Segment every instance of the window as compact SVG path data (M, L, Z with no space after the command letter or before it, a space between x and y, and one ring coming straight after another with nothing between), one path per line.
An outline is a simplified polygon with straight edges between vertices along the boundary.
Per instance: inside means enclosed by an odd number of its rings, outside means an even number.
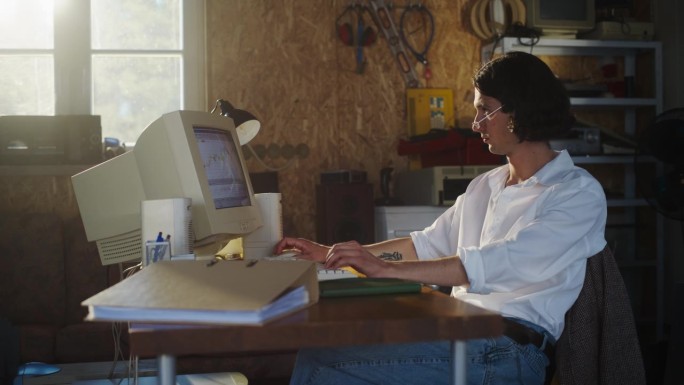
M0 2L0 90L0 114L5 115L13 114L18 115L36 114L41 115L52 115L55 111L54 64L53 55L54 42L53 25L53 9L51 1L39 0L11 0Z
M204 2L199 0L1 0L0 5L0 88L0 115L94 114L102 117L103 136L115 138L132 143L147 125L164 113L181 109L207 110L204 92Z

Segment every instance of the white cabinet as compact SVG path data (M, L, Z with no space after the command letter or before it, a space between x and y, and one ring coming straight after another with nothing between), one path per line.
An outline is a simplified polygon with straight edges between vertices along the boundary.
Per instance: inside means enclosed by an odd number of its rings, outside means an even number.
M628 155L598 155L572 156L575 163L590 170L603 184L608 192L605 174L620 172L620 192L608 194L609 217L606 232L606 237L614 251L631 297L642 339L662 340L664 333L664 218L649 207L646 200L640 198L635 173L635 156ZM527 38L506 37L496 42L483 46L481 54L483 62L502 52L515 51L529 52L543 57L556 56L594 57L612 59L621 58L625 83L630 87L635 83L648 86L638 87L642 94L627 92L630 97L571 97L572 109L580 113L584 110L614 115L617 110L624 129L620 134L636 139L643 123L636 115L656 117L663 109L662 43L654 41L609 41L541 38L537 41ZM654 159L645 159L654 167L661 167Z
M448 206L375 206L375 241L378 242L391 239L409 236L412 231L422 230L430 225L443 213L450 207Z

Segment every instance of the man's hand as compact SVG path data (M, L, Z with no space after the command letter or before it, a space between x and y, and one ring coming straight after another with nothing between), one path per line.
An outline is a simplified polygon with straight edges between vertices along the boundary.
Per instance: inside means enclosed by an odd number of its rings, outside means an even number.
M274 248L274 254L280 254L286 251L292 250L298 252L297 258L318 262L322 263L326 261L326 257L330 248L330 247L323 245L301 238L295 238L285 237L279 241Z
M327 259L325 262L325 268L336 269L344 267L352 267L352 268L368 277L391 277L392 263L387 262L377 257L357 242L351 241L333 245L330 249L327 255Z

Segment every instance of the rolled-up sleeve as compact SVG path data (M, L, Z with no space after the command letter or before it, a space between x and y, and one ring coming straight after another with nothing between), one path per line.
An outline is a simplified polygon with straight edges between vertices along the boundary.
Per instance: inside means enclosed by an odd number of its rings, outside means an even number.
M575 166L566 150L526 181L507 187L508 167L504 166L476 177L451 208L426 229L411 234L418 258L422 260L456 256L462 260L469 284L454 288L451 294L462 300L507 316L522 318L546 328L558 338L563 328L564 315L580 292L586 268L586 259L605 248L606 199L602 187L587 171Z
M474 179L464 194L458 197L454 205L426 229L411 234L419 259L432 259L458 255L462 260L470 283L469 291L478 293L503 292L512 291L554 278L567 267L600 251L605 245L606 202L602 187L593 177L584 170L570 167L571 163L559 165L564 172L548 172L551 176L527 181L519 185L504 187L506 173L503 168Z
M458 254L462 260L470 282L469 291L485 294L494 291L500 292L516 290L551 279L572 264L598 252L604 245L604 227L606 215L605 198L600 187L592 184L580 186L571 183L552 187L544 191L519 219L511 222L511 227L498 239L478 246L458 247Z

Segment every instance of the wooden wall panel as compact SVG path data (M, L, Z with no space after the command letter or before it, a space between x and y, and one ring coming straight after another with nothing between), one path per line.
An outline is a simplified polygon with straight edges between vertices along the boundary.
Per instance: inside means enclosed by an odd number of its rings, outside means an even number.
M284 230L287 235L315 238L315 187L322 171L345 169L364 170L379 197L379 174L382 167L394 167L396 173L409 167L407 159L397 155L396 149L399 139L407 136L405 113L405 82L382 33L376 30L379 40L362 50L367 62L362 73L355 72L355 48L346 45L336 37L335 21L350 2L339 0L268 1L264 0L207 0L207 24L208 92L209 100L224 98L257 115L262 122L262 130L250 145L289 144L295 146L301 143L308 145L311 153L304 159L295 158L291 165L279 172L280 189L283 195ZM437 0L425 2L435 16L436 32L428 57L433 74L429 87L454 89L456 117L467 121L472 118L472 95L470 78L480 63L480 41L462 27L461 14L469 7L466 0ZM265 171L265 167L252 156L248 161L251 172ZM263 160L270 166L276 168L288 162L283 158L267 158ZM401 11L393 9L394 20L398 23ZM416 65L417 73L423 74L422 65ZM404 3L393 2L397 7Z
M355 72L355 48L346 45L337 38L335 23L337 17L352 2L345 0L206 0L207 95L212 109L214 99L225 98L236 106L253 112L262 122L262 130L250 144L254 148L280 148L284 145L307 145L309 150L307 158L264 157L262 165L253 155L247 162L252 173L278 168L283 202L284 230L287 235L315 238L316 208L315 188L322 171L349 169L366 171L369 182L374 185L375 196L379 198L379 172L384 167L393 167L397 173L408 168L408 159L398 155L396 150L399 139L407 137L405 95L405 82L382 33L376 30L378 41L362 50L367 62L362 73ZM456 121L448 123L452 126L468 127L473 116L471 76L481 64L480 52L481 42L469 29L469 12L474 0L429 0L422 2L433 12L436 27L434 39L428 57L433 75L429 82L421 77L422 86L453 89ZM55 211L67 218L78 214L68 177L50 176L5 176L0 184L0 206L4 209ZM547 58L561 78L597 77L596 61L588 58L577 60ZM393 18L398 25L401 9L408 1L387 1L394 7ZM613 128L615 120L595 113L596 123ZM417 74L422 75L424 69L421 64L414 64Z
M70 176L62 175L55 176L47 175L0 175L0 212L26 212L55 213L65 220L78 216L79 212L72 186Z

